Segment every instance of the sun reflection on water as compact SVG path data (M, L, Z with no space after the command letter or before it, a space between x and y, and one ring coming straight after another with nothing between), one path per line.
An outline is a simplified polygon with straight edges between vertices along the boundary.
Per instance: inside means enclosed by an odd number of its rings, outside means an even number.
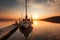
M31 26L35 27L39 27L40 25L39 21L34 20L33 23L33 25Z
M36 25L38 24L37 21L33 21L33 24Z

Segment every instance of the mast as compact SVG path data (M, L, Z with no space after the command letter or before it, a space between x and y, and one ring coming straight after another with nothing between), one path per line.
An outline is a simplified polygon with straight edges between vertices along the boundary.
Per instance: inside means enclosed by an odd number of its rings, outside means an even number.
M27 19L27 0L25 0L25 12L26 14L25 19Z

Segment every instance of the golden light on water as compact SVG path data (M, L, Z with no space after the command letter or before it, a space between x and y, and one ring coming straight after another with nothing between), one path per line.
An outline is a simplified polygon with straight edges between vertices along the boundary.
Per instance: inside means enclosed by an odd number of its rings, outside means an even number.
M37 23L40 21L38 21L33 20L33 25L31 26L37 27L38 26L39 28L40 24L41 23Z
M37 21L33 21L33 24L36 25L38 24Z

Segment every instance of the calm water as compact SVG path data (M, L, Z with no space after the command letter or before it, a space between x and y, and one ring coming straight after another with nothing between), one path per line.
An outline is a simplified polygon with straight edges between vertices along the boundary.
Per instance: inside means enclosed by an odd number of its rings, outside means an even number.
M0 28L3 28L15 23L15 21L3 21L5 22L0 22Z
M51 39L55 40L52 38L57 38L55 39L60 40L60 24L48 22L42 21L33 21L33 26L32 24L33 30L30 34L28 38L28 40L45 40L43 39L47 40L47 38L51 40ZM25 40L25 38L23 34L21 33L19 29L7 40ZM0 24L0 28L4 28L2 27L10 25L15 22L0 22L1 26Z

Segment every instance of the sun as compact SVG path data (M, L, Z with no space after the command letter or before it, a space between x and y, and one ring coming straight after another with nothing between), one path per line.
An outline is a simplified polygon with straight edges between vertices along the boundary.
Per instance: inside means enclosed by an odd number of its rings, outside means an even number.
M33 15L33 19L38 19L38 15L34 14L36 15Z

